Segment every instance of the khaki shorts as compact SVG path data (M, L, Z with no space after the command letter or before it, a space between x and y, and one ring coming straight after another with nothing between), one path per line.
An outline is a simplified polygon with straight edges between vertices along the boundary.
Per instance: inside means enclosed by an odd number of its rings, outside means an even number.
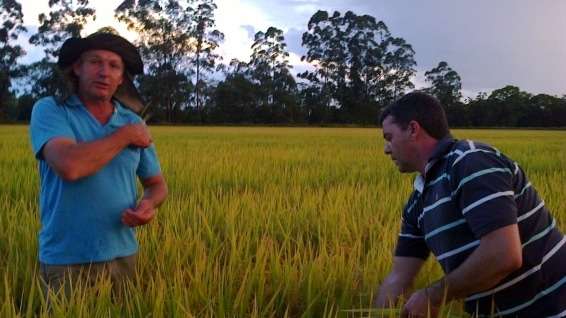
M134 278L137 254L129 256L122 257L106 262L100 262L84 264L60 265L51 265L40 263L40 269L42 280L42 285L45 296L48 295L49 290L60 294L62 289L65 295L70 296L74 286L82 285L83 286L94 286L98 280L108 278L110 279L113 285L113 289L117 288L121 289L126 282Z

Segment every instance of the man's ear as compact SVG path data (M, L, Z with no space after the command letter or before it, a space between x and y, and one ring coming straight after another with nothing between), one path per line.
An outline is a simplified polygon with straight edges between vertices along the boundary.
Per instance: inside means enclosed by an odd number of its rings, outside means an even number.
M421 130L422 128L418 122L414 120L412 120L408 123L407 130L408 132L410 137L415 138L421 133Z
M407 130L409 134L409 138L410 137L413 139L417 139L417 137L423 137L421 136L424 131L419 122L415 120L411 120L407 126Z
M79 57L72 65L72 71L75 76L79 77L79 69L82 62L80 58Z

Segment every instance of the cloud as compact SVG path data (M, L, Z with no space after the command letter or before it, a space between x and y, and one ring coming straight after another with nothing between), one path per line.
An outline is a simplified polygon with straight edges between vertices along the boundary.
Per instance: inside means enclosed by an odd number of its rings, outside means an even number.
M251 53L251 48L255 32L261 30L266 30L271 24L266 14L253 5L240 0L217 0L218 9L215 13L217 28L225 34L225 39L218 52L223 56L225 61L230 61L233 57L243 61L248 61ZM253 16L253 19L248 18Z
M37 61L41 59L45 56L43 48L33 45L29 43L29 38L37 32L38 27L33 25L26 25L27 33L21 34L19 38L18 43L24 50L27 53L19 59L18 62L24 64L30 64Z
M294 53L300 56L306 54L306 49L301 45L302 43L302 36L304 32L304 30L294 29L296 28L291 28L284 33L285 41L287 45L289 51Z
M566 7L566 1L540 0L535 2L527 0L479 0L471 2L446 0L422 1L344 0L215 0L218 7L216 14L217 28L226 35L220 50L225 59L237 58L247 61L251 52L250 47L253 42L253 33L265 30L272 25L284 31L289 50L299 56L305 51L301 46L300 36L304 31L311 16L318 10L346 12L350 10L359 15L368 14L385 22L394 36L403 38L414 47L419 70L427 70L437 65L439 61L444 60L461 75L464 89L471 92L497 89L510 83L532 93L566 94L566 83L563 79L566 69L566 43L563 39L563 32L566 28L566 21L563 17ZM131 38L112 18L114 8L120 0L91 2L97 11L97 21L85 31L90 32L101 26L112 25ZM26 25L38 26L37 14L48 11L47 1L22 0Z
M253 26L249 25L241 25L243 26L239 26L244 29L248 32L248 36L251 38L254 38L256 33L255 28Z

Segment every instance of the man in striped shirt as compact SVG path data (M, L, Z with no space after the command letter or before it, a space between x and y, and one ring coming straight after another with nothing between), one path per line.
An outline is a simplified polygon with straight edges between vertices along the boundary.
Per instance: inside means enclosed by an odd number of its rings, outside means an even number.
M442 279L409 295L402 312L407 317L419 317L436 316L439 304L454 299L464 299L466 311L476 317L566 317L566 237L557 229L555 221L518 164L491 146L469 140L456 140L451 137L443 109L436 99L423 93L415 92L406 95L385 109L381 118L385 143L384 152L391 157L401 172L418 172L412 193L404 209L401 230L396 247L392 270L380 287L374 302L378 308L393 306L400 296L406 293L430 252L434 254L446 274Z

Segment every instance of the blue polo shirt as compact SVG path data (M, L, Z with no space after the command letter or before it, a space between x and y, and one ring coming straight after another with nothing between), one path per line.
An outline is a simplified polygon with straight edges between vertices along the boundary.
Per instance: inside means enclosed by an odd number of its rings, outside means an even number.
M42 149L49 140L58 137L70 138L78 143L92 141L106 137L124 125L142 122L141 118L133 112L115 101L113 115L104 126L88 111L77 96L72 96L59 105L52 96L38 100L33 108L30 127L32 149L39 162L40 184L40 209L41 229L39 235L39 262L51 265L77 264L106 261L135 254L138 247L134 230L121 222L121 215L125 209L135 207L138 198L136 177L143 179L161 174L154 144L147 148L127 147L96 173L73 182L63 180L46 162L42 156Z
M450 273L461 265L479 245L481 238L491 232L508 225L517 224L522 245L523 266L492 288L469 296L465 300L466 310L476 317L491 317L492 313L499 317L562 317L566 314L566 238L557 227L556 222L535 189L518 164L491 146L469 140L458 141L448 138L440 141L426 167L424 176L420 175L415 179L415 188L404 210L402 226L396 249L396 256L425 258L432 252L446 273Z

